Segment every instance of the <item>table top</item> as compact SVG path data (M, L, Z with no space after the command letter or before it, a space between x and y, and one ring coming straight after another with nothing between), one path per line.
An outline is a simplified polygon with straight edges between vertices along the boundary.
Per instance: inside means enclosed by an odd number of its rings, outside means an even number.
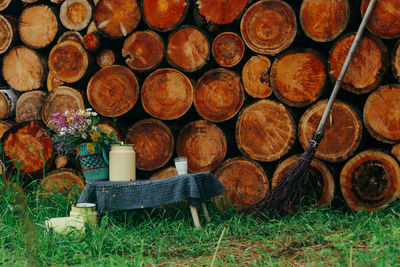
M195 206L217 196L223 194L226 190L216 177L212 173L206 172L195 173L154 180L139 180L127 182L93 181L88 182L79 198L78 203L87 202L96 203L98 212L110 212L114 211L154 207L178 202L184 200L188 200L190 205Z

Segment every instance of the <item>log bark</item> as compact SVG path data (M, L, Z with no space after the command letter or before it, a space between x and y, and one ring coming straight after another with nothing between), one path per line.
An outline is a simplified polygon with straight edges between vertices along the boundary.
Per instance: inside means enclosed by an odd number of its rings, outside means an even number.
M37 49L43 48L49 45L55 38L58 31L58 21L56 16L53 11L49 6L42 4L27 6L24 10L23 10L19 18L19 22L18 26L19 34L21 41L30 48Z
M400 40L397 42L393 51L392 60L392 69L394 77L396 78L399 83L400 83Z
M381 38L388 39L400 38L400 2L396 0L378 0L374 8L372 15L367 24L367 28L374 34ZM361 4L361 12L363 16L365 12L370 1L368 0L363 0Z
M210 22L216 24L229 24L240 17L248 4L248 3L252 1L246 0L231 0L225 1L203 0L197 0L196 3L200 14L205 18L207 22Z
M306 178L303 190L303 195L304 199L302 204L315 206L329 206L334 196L335 187L335 183L332 174L325 164L321 161L315 158L314 158L311 163L306 173ZM289 171L293 166L299 159L299 155L293 155L282 162L278 165L274 173L272 180L272 188L274 188L280 181L287 171Z
M210 45L208 39L204 33L199 29L193 26L182 26L177 30L169 35L167 47L167 51L166 58L168 63L172 66L180 70L187 72L193 72L202 68L206 64L209 59L210 53Z
M363 127L361 119L356 110L351 106L341 101L337 100L334 104L324 128L324 136L320 143L314 157L330 162L339 162L344 161L353 155L359 146L362 138L362 129ZM305 111L299 122L299 140L303 148L306 149L312 136L312 133L316 130L323 113L326 107L327 100L321 100Z
M54 46L51 50L49 55L48 62L49 70L54 77L59 80L69 83L73 83L78 81L84 77L88 73L89 69L89 55L81 44L77 42L68 40L60 43Z
M48 91L50 91L57 87L61 86L65 83L64 82L57 79L50 73L52 72L48 72L47 80L46 84Z
M18 32L17 29L17 21L14 17L7 15L0 15L0 54L2 54L6 52L17 43Z
M6 9L7 9L7 8L11 3L12 2L16 2L12 0L1 0L0 3L0 11L2 11Z
M299 20L304 33L313 40L319 42L327 42L335 39L346 29L350 16L350 8L348 0L304 0L301 5Z
M59 168L61 169L54 170L48 173L40 182L41 188L38 192L38 197L45 198L51 197L55 193L59 193L66 197L72 200L79 196L83 190L85 185L83 175L79 172L73 169L65 168Z
M374 150L367 150L360 153L348 161L344 166L340 175L340 185L343 196L347 203L353 210L358 211L364 208L368 212L387 207L388 202L394 200L399 196L400 180L400 168L397 162L389 155L380 151Z
M160 65L164 57L165 51L163 40L158 34L150 30L144 31L137 31L135 32L125 40L122 50L122 55L125 59L126 64L133 70L138 71L149 71L154 69Z
M136 77L130 69L121 65L113 65L101 69L92 76L87 86L87 97L92 107L100 114L106 117L117 117L123 115L133 108L139 96L139 85Z
M170 177L178 176L178 175L177 171L175 167L171 166L172 167L167 167L162 169L155 173L150 177L150 180L162 179Z
M341 87L355 94L361 94L368 93L375 89L380 83L389 65L389 56L386 48L382 41L369 34L364 34L361 40L344 77ZM329 61L329 72L332 83L335 83L338 77L345 60L355 36L354 32L343 36L335 43L330 52Z
M227 144L225 135L221 129L217 125L204 120L190 122L185 125L180 132L177 139L177 144L176 151L178 156L187 156L188 168L189 172L212 172L222 161L225 158L227 150Z
M245 50L245 46L243 41L239 35L233 32L222 32L214 38L212 45L212 54L215 60L220 66L225 67L232 67L236 65L240 62L243 57Z
M174 138L168 126L160 120L152 119L144 119L134 124L130 129L129 129L124 143L135 145L136 155L136 166L138 169L148 171L155 170L164 166L171 158L174 150Z
M17 104L18 97L14 92L13 90L5 88L0 88L0 119L15 117L16 104Z
M140 10L136 0L100 0L96 6L95 15L95 21L98 29L105 35L112 38L118 38L125 37L132 33L136 28L141 18Z
M81 44L83 43L83 38L81 34L77 31L66 31L58 38L57 43L58 44L65 41L69 41L68 40L77 42Z
M190 108L193 102L193 88L192 84L186 75L177 70L169 68L164 69L159 69L150 74L143 83L141 91L141 100L143 107L147 113L156 118L166 120L176 119L182 117Z
M45 60L35 51L25 46L18 46L10 49L3 59L2 73L5 80L13 89L23 92L41 88L43 86L45 78L47 77L47 70Z
M226 69L220 68L210 70L203 74L198 81L195 87L194 100L194 104L197 111L202 118L214 122L220 122L228 120L235 116L241 108L244 102L244 91L240 76L236 73Z
M86 0L67 0L62 3L60 8L60 12L59 16L60 20L64 27L70 30L77 31L82 30L87 27L92 17L92 7L90 3Z
M272 93L272 89L270 86L270 72L271 62L266 56L258 55L256 56L252 56L245 64L242 70L242 79L245 91L254 98L265 98L269 97Z
M16 114L15 118L17 123L34 120L41 120L41 109L46 97L46 93L43 91L36 90L34 91L26 92L19 97L16 106Z
M400 109L400 84L390 84L388 85L383 85L369 95L364 107L363 118L365 126L369 133L376 139L382 142L394 144L400 141L400 119L399 115Z
M241 153L257 161L270 162L277 160L290 151L296 138L296 125L289 109L282 104L271 100L264 99L255 102L240 111L236 125L235 135L237 145Z
M81 93L77 90L67 86L61 86L54 89L48 93L44 101L42 106L41 113L42 120L45 124L50 126L50 122L53 118L53 114L58 113L63 113L67 110L84 110L85 108L84 101Z
M218 208L225 209L232 205L235 209L243 210L249 207L265 197L269 190L269 184L267 175L259 163L255 161L242 157L236 157L224 161L215 171L215 175L225 188L227 191L222 197L217 198L215 202Z
M50 168L54 160L54 153L52 139L45 125L39 121L32 121L28 122L19 123L10 128L2 137L2 141L6 159L10 161L10 163L14 168L18 168L23 172L27 173L35 177L39 177Z
M190 4L190 0L159 0L155 1L151 0L142 0L142 9L143 19L150 28L154 30L163 32L170 31L175 29L183 22L186 17Z
M0 140L3 137L4 133L8 130L14 125L15 125L15 122L13 121L6 121L2 120L4 121L0 121Z
M271 85L275 95L278 99L289 106L300 107L307 106L314 102L323 94L327 78L325 62L321 54L320 54L314 50L306 48L302 50L301 48L285 51L276 57L271 68L270 77Z
M115 62L115 55L113 51L109 49L103 49L98 53L96 57L97 63L98 64L100 68L102 68L113 65Z
M292 8L286 3L280 0L263 0L252 4L246 11L242 17L240 25L240 29L242 37L247 46L253 51L257 53L271 55L277 54L287 48L295 39L297 32L297 27L296 16Z

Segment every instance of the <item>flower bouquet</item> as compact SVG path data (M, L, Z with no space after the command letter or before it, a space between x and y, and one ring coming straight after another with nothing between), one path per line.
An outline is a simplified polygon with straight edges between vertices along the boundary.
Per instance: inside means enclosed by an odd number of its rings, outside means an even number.
M55 150L57 154L69 157L79 148L78 158L84 175L86 180L103 180L108 179L108 162L106 154L109 150L111 144L119 143L115 132L107 133L103 131L101 127L97 126L99 119L96 112L93 112L92 109L72 111L68 110L63 113L57 113L53 114L54 119L50 121L50 128L54 133L52 136Z

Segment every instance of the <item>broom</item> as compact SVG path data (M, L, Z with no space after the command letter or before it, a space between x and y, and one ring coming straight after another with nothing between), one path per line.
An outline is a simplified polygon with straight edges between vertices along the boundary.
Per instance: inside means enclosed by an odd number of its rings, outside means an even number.
M248 211L260 218L266 218L264 215L271 218L278 218L287 215L293 211L299 203L302 196L307 171L320 142L323 137L323 129L331 110L342 82L342 80L349 66L354 53L358 45L365 28L367 22L373 10L376 0L371 0L365 13L350 49L335 85L317 129L313 134L308 147L301 155L299 159L290 170L288 170L277 185L262 199L253 205L249 207Z

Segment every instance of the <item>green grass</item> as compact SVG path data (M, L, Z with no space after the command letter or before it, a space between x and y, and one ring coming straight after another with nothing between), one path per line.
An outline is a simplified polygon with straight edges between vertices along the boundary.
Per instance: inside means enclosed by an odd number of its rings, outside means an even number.
M362 212L354 213L344 206L339 208L311 209L299 212L289 217L265 222L257 221L252 217L241 212L227 211L220 211L214 207L213 203L208 203L211 221L207 223L199 210L202 225L201 229L194 229L189 209L184 207L172 207L138 210L101 215L97 226L82 233L73 232L63 235L46 231L44 224L45 219L55 217L68 216L71 200L59 195L54 195L54 200L37 200L35 192L38 186L37 182L32 182L28 187L25 205L17 204L17 194L8 192L0 194L0 266L63 266L67 265L84 266L209 266L216 252L215 266L400 266L400 201L393 202L388 209L371 213ZM216 251L217 243L225 228L218 251ZM0 184L0 192L5 185Z

